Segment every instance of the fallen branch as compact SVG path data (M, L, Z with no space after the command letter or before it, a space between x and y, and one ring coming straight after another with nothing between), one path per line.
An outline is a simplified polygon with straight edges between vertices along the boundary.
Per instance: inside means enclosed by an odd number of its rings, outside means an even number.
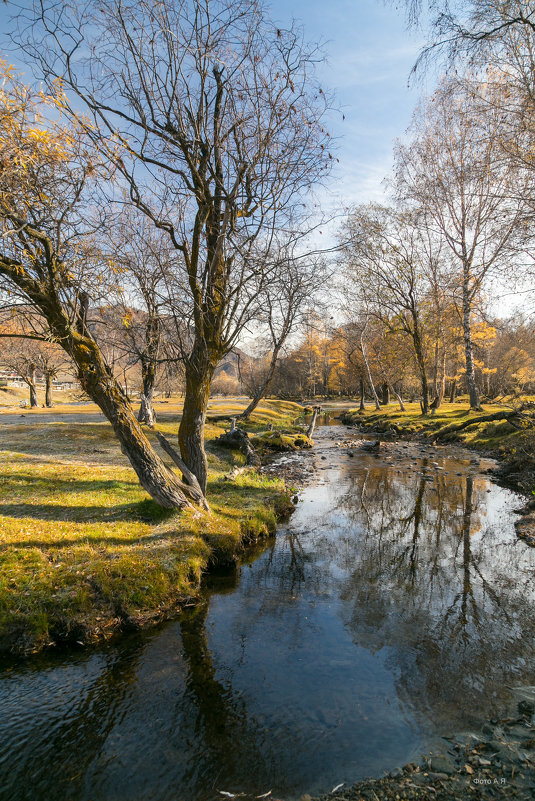
M307 431L307 436L310 440L314 431L318 415L321 411L321 406L315 406L313 412L313 416L311 422Z
M161 432L155 430L154 432L162 449L169 455L183 474L184 481L190 489L192 497L201 507L210 512L209 505L196 477L187 466L178 453Z

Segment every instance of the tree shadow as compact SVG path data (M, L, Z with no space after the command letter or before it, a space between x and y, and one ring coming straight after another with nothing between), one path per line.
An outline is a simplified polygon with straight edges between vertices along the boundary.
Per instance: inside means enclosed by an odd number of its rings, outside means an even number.
M37 476L31 473L0 473L0 482L5 489L11 485L17 487L24 485L29 488L38 487L47 491L53 490L60 493L71 492L85 492L93 494L97 492L106 492L120 489L125 490L132 488L140 488L136 480L94 479L60 478L53 476Z
M0 516L9 517L18 519L31 518L46 521L56 521L86 523L105 523L121 521L131 521L155 523L173 516L173 510L167 510L158 506L152 501L148 499L140 502L124 504L115 504L109 507L92 505L74 506L59 504L29 503L0 504Z

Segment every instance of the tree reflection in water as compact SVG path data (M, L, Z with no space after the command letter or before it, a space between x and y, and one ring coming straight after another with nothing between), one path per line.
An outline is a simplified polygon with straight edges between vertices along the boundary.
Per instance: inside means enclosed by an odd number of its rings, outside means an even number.
M502 711L509 701L506 685L533 684L535 552L516 539L510 511L518 501L461 462L441 458L441 467L420 454L395 465L369 455L351 461L339 453L322 470L326 480L306 490L293 518L262 553L222 577L213 577L204 603L157 631L134 636L89 654L58 656L7 672L0 687L0 736L5 744L0 762L9 801L44 801L57 796L78 801L152 798L161 801L211 801L217 790L279 793L286 798L299 798L304 792L329 790L339 782L382 772L408 760L427 737L474 724Z
M409 473L400 476L379 467L356 473L342 503L353 526L362 522L366 533L354 539L352 553L346 553L346 576L341 593L346 605L344 613L355 642L376 651L386 645L393 648L391 659L400 670L398 694L419 716L421 724L431 717L434 726L438 718L451 727L476 722L493 711L497 711L508 696L505 685L532 681L531 661L535 625L531 610L533 602L533 560L519 560L515 541L503 542L499 532L500 520L492 521L492 509L487 506L487 481L469 474L459 477L426 475L427 461L421 463L422 476L415 477Z

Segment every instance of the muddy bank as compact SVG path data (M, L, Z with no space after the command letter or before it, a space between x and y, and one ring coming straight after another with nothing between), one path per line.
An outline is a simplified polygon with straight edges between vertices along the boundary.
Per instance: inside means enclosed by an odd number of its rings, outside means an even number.
M403 801L409 799L444 801L460 801L470 799L532 799L535 785L535 688L529 687L512 691L519 699L514 715L502 720L491 720L478 732L467 732L444 738L443 747L436 747L421 757L420 761L407 764L378 779L367 779L347 788L342 786L325 795L313 799L308 795L302 796L302 801L327 801L334 798L340 801Z

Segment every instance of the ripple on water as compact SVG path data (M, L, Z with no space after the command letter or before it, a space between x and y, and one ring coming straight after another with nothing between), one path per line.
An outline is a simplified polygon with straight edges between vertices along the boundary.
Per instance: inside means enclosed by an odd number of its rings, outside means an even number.
M305 472L316 463L322 479L304 488L292 520L261 555L227 575L211 578L206 604L153 631L125 638L98 650L46 656L24 666L5 667L0 685L0 773L0 798L11 801L60 799L112 801L214 801L218 790L262 792L270 790L290 801L305 792L328 791L338 783L385 771L412 758L428 739L456 729L467 729L506 709L510 698L506 685L533 684L533 592L534 552L516 538L513 523L519 497L489 482L483 472L489 464L458 450L452 459L446 449L389 443L379 456L363 454L347 435L331 427L329 436L317 431L318 449L291 459Z

